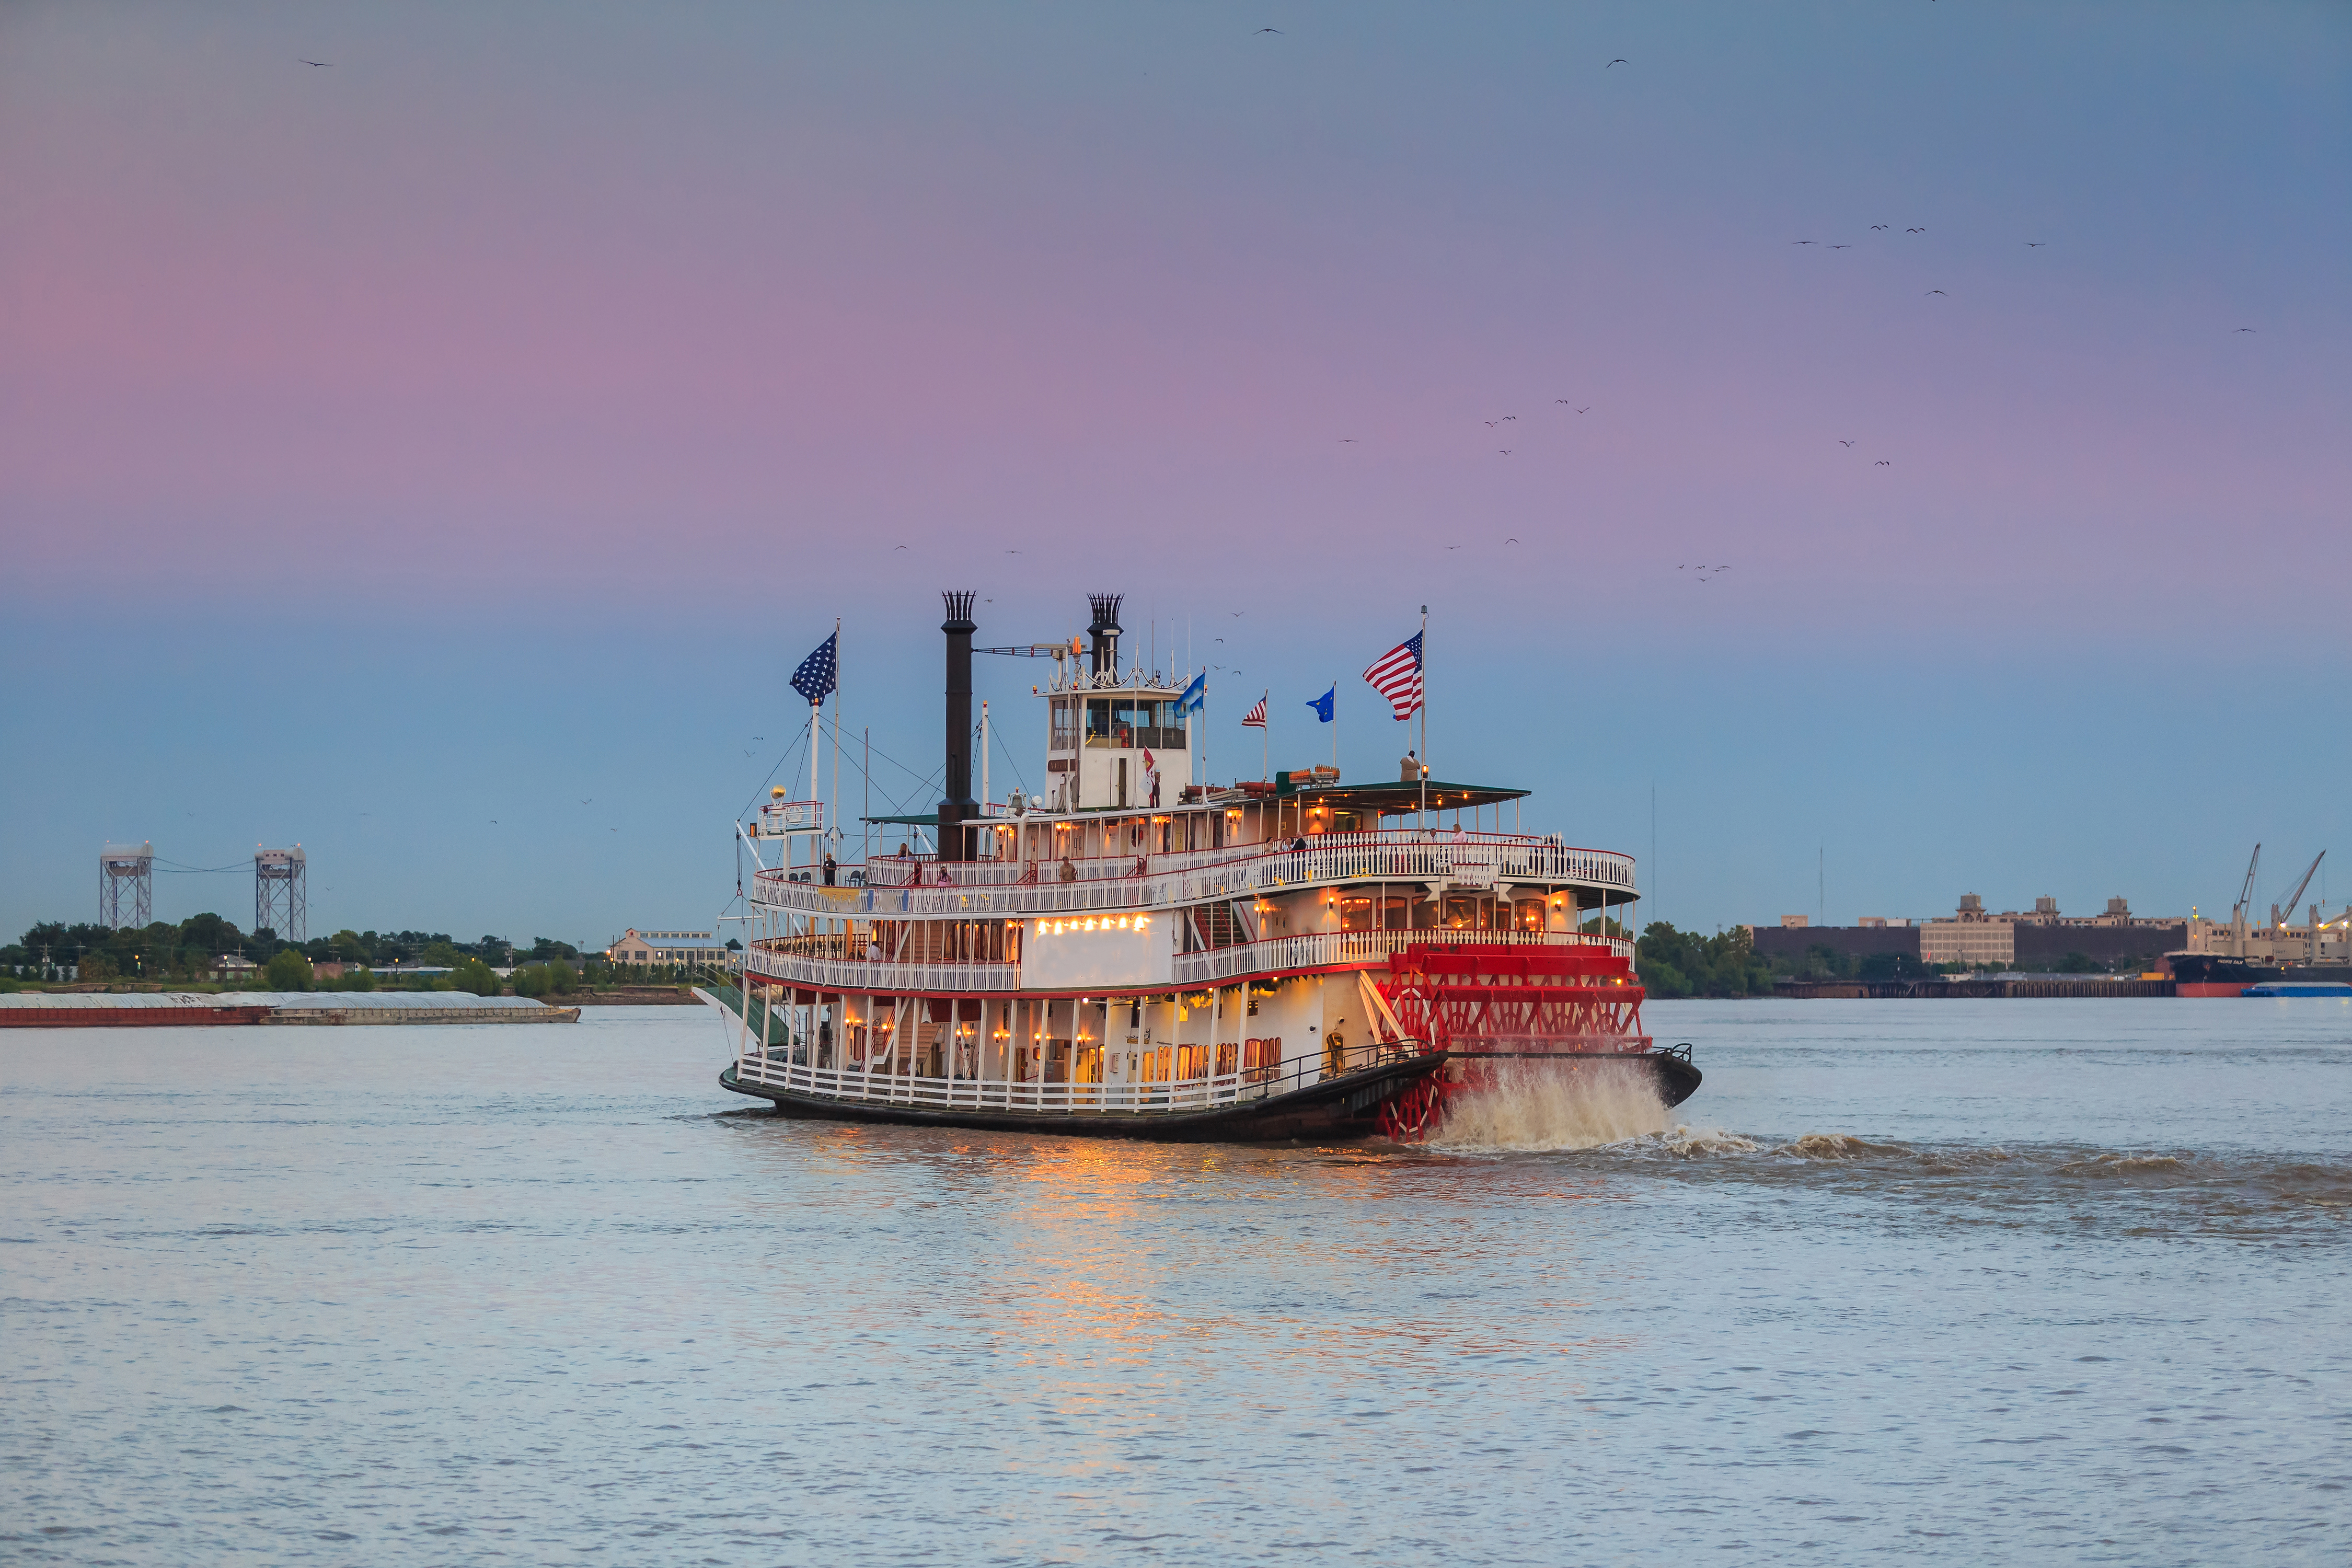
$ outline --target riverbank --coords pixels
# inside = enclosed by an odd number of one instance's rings
[[[2105,976],[1998,975],[1878,980],[1843,979],[1816,981],[1783,980],[1775,983],[1774,995],[1792,999],[1899,999],[2168,997],[2179,994],[2173,980]]]

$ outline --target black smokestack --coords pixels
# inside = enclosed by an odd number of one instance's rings
[[[1092,672],[1097,676],[1108,674],[1116,676],[1118,665],[1118,640],[1121,631],[1118,617],[1123,595],[1091,594],[1087,596],[1094,615],[1089,630],[1092,640]]]
[[[940,859],[961,861],[968,855],[962,823],[980,815],[971,795],[971,673],[974,591],[943,592],[946,617],[941,628],[946,635],[946,795],[938,807],[938,851]]]

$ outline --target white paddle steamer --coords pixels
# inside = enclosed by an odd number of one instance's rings
[[[1047,791],[993,803],[971,794],[972,595],[947,594],[946,795],[934,816],[869,821],[908,834],[895,852],[846,862],[820,802],[773,799],[741,833],[755,859],[740,984],[701,993],[729,1017],[736,1050],[720,1083],[796,1116],[1184,1140],[1422,1138],[1440,1124],[1447,1102],[1517,1071],[1639,1079],[1671,1106],[1698,1087],[1686,1047],[1658,1050],[1644,1033],[1623,913],[1637,896],[1633,858],[1502,828],[1526,791],[1414,778],[1351,785],[1325,767],[1223,785],[1194,779],[1190,683],[1120,663],[1118,596],[1094,595],[1090,642],[982,651],[1046,655]]]

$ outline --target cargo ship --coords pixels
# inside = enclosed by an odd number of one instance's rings
[[[2221,954],[2183,952],[2168,954],[2165,960],[2172,976],[2176,995],[2182,997],[2238,997],[2246,994],[2250,986],[2278,984],[2352,983],[2352,964],[2318,964],[2265,962]]]
[[[1644,1032],[1627,914],[1638,897],[1633,858],[1505,827],[1527,790],[1437,780],[1415,759],[1392,782],[1345,783],[1331,766],[1220,784],[1192,776],[1204,675],[1121,664],[1118,595],[1091,595],[1087,638],[978,651],[1050,659],[1050,675],[1032,690],[1043,708],[1047,788],[995,801],[971,792],[973,594],[945,595],[945,793],[933,814],[863,818],[858,858],[814,788],[796,801],[782,789],[735,829],[750,860],[740,973],[700,994],[727,1018],[734,1053],[719,1084],[796,1117],[1168,1140],[1427,1139],[1460,1101],[1539,1076],[1593,1089],[1631,1087],[1674,1106],[1701,1083],[1687,1046],[1662,1047]],[[1402,720],[1420,707],[1425,628],[1367,671]],[[796,676],[818,737],[833,668],[829,643]]]

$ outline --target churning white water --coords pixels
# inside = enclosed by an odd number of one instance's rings
[[[1428,1141],[1430,1147],[1453,1151],[1538,1152],[1589,1149],[1664,1132],[1667,1112],[1648,1070],[1637,1068],[1608,1068],[1587,1062],[1571,1070],[1537,1061],[1511,1061],[1494,1065],[1492,1085],[1452,1099],[1443,1124]]]

